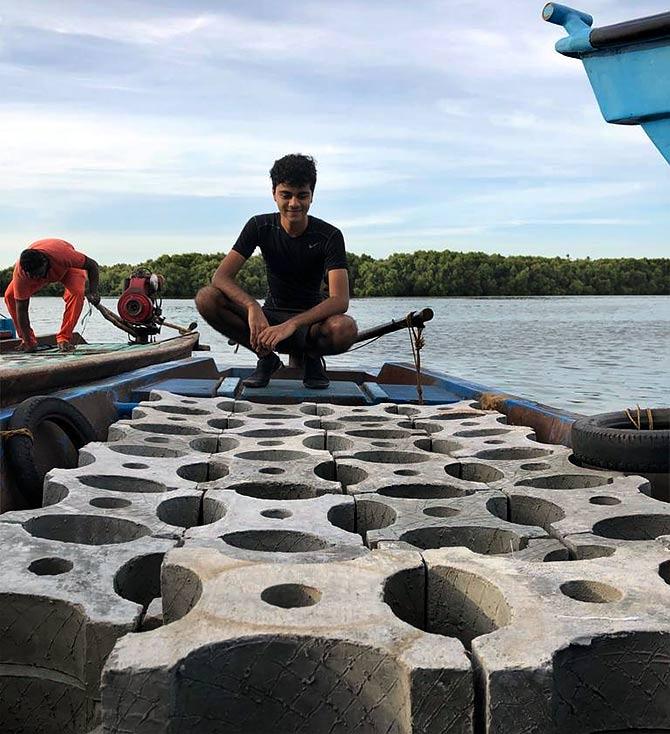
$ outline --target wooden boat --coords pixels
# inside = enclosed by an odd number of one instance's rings
[[[28,354],[17,351],[19,340],[4,340],[0,342],[1,363],[0,368],[0,408],[13,405],[33,395],[45,394],[68,387],[84,385],[100,379],[154,365],[188,357],[197,346],[199,335],[195,332],[162,341],[145,344],[88,344],[79,335],[75,335],[76,351],[64,354],[57,351],[54,336],[42,337],[39,342],[40,351]]]
[[[555,3],[548,3],[543,10],[543,17],[546,21],[563,26],[570,35],[557,41],[556,49],[559,53],[582,61],[604,118],[610,123],[631,125],[639,124],[670,164],[670,95],[668,91],[668,79],[670,75],[670,11],[613,25],[592,29],[593,19],[589,14]]]

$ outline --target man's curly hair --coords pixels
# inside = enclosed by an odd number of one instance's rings
[[[19,261],[21,269],[29,276],[40,270],[46,261],[48,262],[48,256],[38,250],[30,249],[26,249],[21,253]]]
[[[312,157],[301,154],[289,154],[275,161],[270,171],[273,192],[279,184],[283,183],[292,186],[296,187],[308,185],[313,193],[315,188],[317,175],[316,168],[316,162]]]

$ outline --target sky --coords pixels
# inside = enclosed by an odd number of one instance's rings
[[[62,237],[102,264],[139,261],[165,253],[228,251],[250,215],[274,210],[268,173],[274,159],[292,151],[313,155],[318,161],[318,181],[311,213],[341,228],[349,251],[377,256],[426,249],[580,257],[661,257],[670,253],[670,167],[639,127],[609,125],[602,119],[581,62],[558,55],[553,46],[565,31],[541,20],[542,1],[511,0],[500,4],[482,0],[299,0],[186,0],[93,2],[78,0],[0,0],[0,268],[10,265],[30,242],[45,237]],[[602,26],[667,10],[666,0],[591,0],[582,7]]]

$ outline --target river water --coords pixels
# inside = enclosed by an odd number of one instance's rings
[[[670,361],[670,296],[566,296],[560,297],[458,298],[368,298],[352,299],[349,313],[356,319],[361,329],[403,317],[407,312],[430,306],[436,315],[426,328],[422,361],[425,366],[544,403],[588,415],[635,405],[657,407],[670,405],[669,365]],[[191,300],[167,299],[162,303],[166,319],[184,325],[198,320],[203,342],[210,345],[218,361],[233,365],[249,365],[255,362],[253,354],[241,348],[236,355],[225,339],[208,327],[199,317]],[[378,367],[385,361],[413,361],[407,330],[386,336],[361,350],[328,358],[329,367]],[[60,322],[62,299],[37,297],[31,300],[30,315],[37,334],[56,331]],[[90,342],[124,342],[125,336],[95,312],[84,323],[84,338]],[[105,299],[104,304],[115,311],[116,298]],[[164,329],[164,336],[173,335],[172,330]]]

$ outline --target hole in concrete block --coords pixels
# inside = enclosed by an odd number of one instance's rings
[[[613,483],[611,478],[594,475],[578,474],[558,474],[549,476],[534,477],[518,481],[516,486],[528,486],[545,489],[575,489],[596,487]]]
[[[111,497],[92,498],[89,503],[92,506],[105,509],[121,509],[132,505],[131,501],[126,499]]]
[[[506,425],[508,424],[508,420],[506,416],[502,415],[502,416],[496,418],[496,422],[500,423],[501,424]]]
[[[124,463],[123,462],[122,467],[130,469],[148,469],[149,465],[143,463],[133,462],[127,462],[129,463]]]
[[[162,405],[152,406],[154,410],[166,413],[182,415],[207,415],[210,411],[198,408],[192,408],[184,407],[183,404],[179,406]]]
[[[175,435],[191,435],[199,433],[199,429],[196,427],[184,425],[164,424],[153,424],[133,422],[131,427],[137,430],[156,434]]]
[[[176,496],[168,499],[159,504],[156,510],[157,515],[160,520],[165,523],[172,526],[187,528],[191,528],[205,524],[202,520],[201,515],[201,500],[200,496]]]
[[[660,576],[666,584],[670,584],[670,561],[665,561],[659,565],[659,572],[658,570]]]
[[[259,440],[258,443],[259,446],[279,446],[284,444],[284,441],[280,440],[270,439],[266,440]]]
[[[465,492],[462,488],[441,484],[400,484],[378,488],[376,493],[383,496],[410,499],[435,499],[450,498],[464,496]]]
[[[114,579],[114,591],[123,598],[141,605],[145,609],[154,598],[161,596],[161,585],[160,581],[161,569],[164,553],[154,553],[136,557],[124,564],[116,573]]]
[[[370,441],[371,445],[377,447],[388,447],[393,446],[393,442],[391,441]]]
[[[570,561],[575,559],[571,558],[570,554],[567,548],[561,548],[559,549],[555,549],[545,554],[542,560],[544,562],[565,562]]]
[[[137,445],[124,445],[112,444],[108,447],[113,451],[125,455],[146,457],[167,458],[178,458],[186,455],[187,452],[165,447],[153,446],[149,446],[141,444]]]
[[[418,448],[435,453],[446,455],[450,455],[455,451],[462,449],[462,445],[456,441],[443,439],[420,439],[414,442],[414,444]]]
[[[69,543],[76,543],[84,545],[100,545],[125,543],[150,534],[150,529],[143,525],[121,518],[92,515],[81,515],[44,515],[32,518],[22,524],[24,528],[31,536]]]
[[[429,455],[414,452],[404,451],[381,451],[362,451],[353,454],[352,458],[362,461],[386,464],[409,464],[425,462],[431,459]]]
[[[620,504],[621,500],[615,497],[602,495],[597,495],[599,496],[594,496],[589,499],[589,503],[597,505],[606,505],[608,506]]]
[[[396,617],[408,624],[422,630],[426,631],[425,570],[418,567],[397,572],[387,579],[383,591],[383,600],[391,609]]]
[[[246,413],[250,412],[254,409],[254,405],[250,403],[241,402],[237,401],[226,400],[221,403],[217,404],[217,408],[221,410],[231,410],[235,413]]]
[[[635,515],[615,517],[599,521],[594,525],[593,533],[602,537],[625,540],[653,540],[662,535],[670,534],[670,515]]]
[[[302,415],[295,413],[278,414],[274,412],[267,411],[265,412],[252,412],[246,417],[258,420],[272,421],[273,419],[277,421],[274,425],[282,425],[281,421],[288,419],[299,419],[303,417]],[[272,425],[274,424],[269,422],[268,425]]]
[[[242,459],[251,461],[268,462],[286,462],[300,460],[310,456],[305,452],[288,450],[274,449],[267,449],[269,450],[246,451],[236,454],[236,459]]]
[[[482,443],[493,445],[493,444],[498,445],[506,443],[502,440],[486,440]]]
[[[409,469],[400,469],[393,472],[395,475],[402,476],[417,476],[421,473],[417,470]]]
[[[618,601],[622,598],[622,593],[616,588],[602,582],[587,580],[574,580],[561,584],[560,591],[566,596],[577,601],[588,603],[610,603]]]
[[[477,553],[491,555],[510,553],[526,547],[527,543],[526,539],[509,530],[489,527],[467,526],[456,526],[454,527],[427,527],[411,530],[401,535],[400,540],[407,542],[421,549],[464,546]]]
[[[335,412],[334,409],[322,404],[304,404],[299,407],[300,412],[307,415],[326,416],[331,415]]]
[[[277,508],[270,509],[264,510],[260,512],[261,516],[268,518],[275,519],[285,519],[290,517],[294,514],[290,511],[285,509]]]
[[[348,532],[354,532],[355,526],[355,507],[353,502],[348,502],[340,505],[336,505],[330,508],[327,515],[328,520],[332,525]]]
[[[241,442],[234,438],[227,436],[218,436],[217,446],[216,450],[212,453],[222,453],[230,451],[237,448]]]
[[[487,429],[475,429],[455,432],[453,435],[456,437],[481,437],[501,435],[506,434],[511,432],[511,429],[503,429],[489,428]]]
[[[266,603],[270,605],[287,609],[312,606],[318,603],[321,597],[321,592],[315,588],[300,584],[280,584],[275,586],[267,587],[261,594],[261,599]]]
[[[364,425],[363,420],[367,423],[373,422],[377,424],[384,422],[392,421],[393,417],[386,415],[371,415],[366,418],[360,415],[348,415],[344,416],[337,417],[337,421],[348,423],[355,422]]]
[[[605,734],[621,734],[636,732],[640,734],[667,734],[670,717],[670,700],[669,696],[652,693],[667,683],[670,649],[670,635],[655,631],[618,633],[613,635],[591,636],[589,640],[583,639],[556,652],[552,662],[553,678],[554,722],[555,732],[583,732]]]
[[[211,454],[217,452],[219,444],[219,437],[215,436],[204,436],[189,442],[189,447],[194,451]]]
[[[265,467],[259,469],[259,473],[265,474],[276,475],[282,474],[286,472],[286,470],[278,467]]]
[[[275,732],[387,732],[410,734],[410,720],[407,672],[391,655],[371,647],[323,637],[318,631],[308,638],[298,635],[266,636],[209,645],[193,652],[181,662],[179,678],[173,691],[172,704],[184,721],[202,721],[204,711],[208,722],[214,722],[209,732],[224,731],[217,724],[225,721],[225,731],[255,734]],[[226,683],[212,695],[212,680]]]
[[[344,487],[348,487],[359,483],[367,479],[369,475],[367,471],[359,467],[338,463],[336,467],[336,477],[337,481],[341,482]]]
[[[458,462],[460,463],[449,464],[445,466],[444,470],[449,475],[467,481],[490,483],[504,479],[504,474],[499,470],[486,464]]]
[[[274,482],[251,482],[233,485],[228,488],[240,495],[259,499],[274,500],[294,500],[314,498],[318,495],[317,489],[315,487],[305,484]]]
[[[161,436],[150,436],[143,439],[147,442],[163,444],[169,443],[169,439],[165,437]]]
[[[299,436],[305,432],[299,428],[254,428],[253,430],[244,432],[239,434],[248,438],[290,438],[293,436]]]
[[[178,468],[176,472],[179,477],[186,480],[196,482],[201,482],[214,481],[223,478],[228,475],[229,470],[226,465],[216,462],[200,462],[187,465]]]
[[[119,475],[89,475],[79,477],[79,481],[85,485],[97,489],[107,490],[121,492],[148,493],[155,493],[167,491],[165,485],[158,482],[138,477]]]
[[[296,531],[282,530],[248,530],[229,533],[222,536],[222,540],[231,546],[252,551],[275,553],[279,552],[290,553],[311,552],[325,549],[328,544],[323,539],[311,534]]]
[[[73,567],[73,563],[69,560],[56,557],[44,557],[31,562],[28,568],[30,572],[36,575],[60,575],[69,572]]]
[[[554,452],[548,449],[544,449],[527,447],[507,447],[509,448],[491,449],[481,451],[475,454],[476,458],[491,460],[512,461],[532,459],[550,455]]]
[[[307,437],[301,441],[306,448],[317,450],[326,450],[330,452],[349,450],[355,445],[353,441],[342,436],[321,434]]]
[[[546,470],[551,468],[551,464],[544,462],[534,462],[530,463],[522,464],[519,468],[523,470],[530,471],[535,471]]]
[[[431,421],[449,421],[469,419],[485,415],[485,413],[468,411],[467,412],[459,411],[448,412],[448,411],[437,413],[427,417],[426,420]],[[476,421],[471,424],[474,425],[479,425]]]
[[[489,581],[470,572],[450,567],[439,567],[430,569],[428,579],[427,632],[458,638],[469,651],[473,639],[494,631],[509,624],[511,620],[511,610],[500,590]]]
[[[356,531],[365,540],[368,531],[380,529],[390,526],[396,521],[397,515],[394,509],[384,503],[361,497],[356,499]]]
[[[187,419],[183,417],[175,416],[171,416],[167,418],[167,420],[172,421],[186,421]]]
[[[207,421],[207,426],[219,430],[225,430],[232,427],[229,423],[234,419],[230,419],[227,417],[222,418],[215,418]],[[244,424],[241,420],[240,425]]]
[[[433,517],[439,517],[443,518],[452,517],[455,515],[459,514],[460,510],[451,507],[445,506],[434,506],[432,507],[428,507],[423,510],[423,514]]]
[[[552,524],[560,521],[565,518],[565,512],[561,507],[547,500],[533,497],[521,496],[514,495],[509,498],[509,521],[518,524],[538,526],[543,528],[548,532]]]
[[[252,438],[285,438],[292,437],[303,434],[305,431],[300,429],[278,428],[271,428],[269,429],[265,428],[263,429],[254,429],[243,432],[239,435]]]
[[[507,520],[508,518],[508,500],[506,496],[502,495],[489,498],[486,502],[485,508],[492,515],[500,519]]]
[[[571,553],[571,557],[574,557],[574,560],[588,560],[612,556],[616,552],[616,547],[595,545],[577,545]]]
[[[347,430],[346,435],[355,437],[375,439],[398,439],[407,438],[412,435],[410,431],[398,429],[376,429],[365,429]]]

